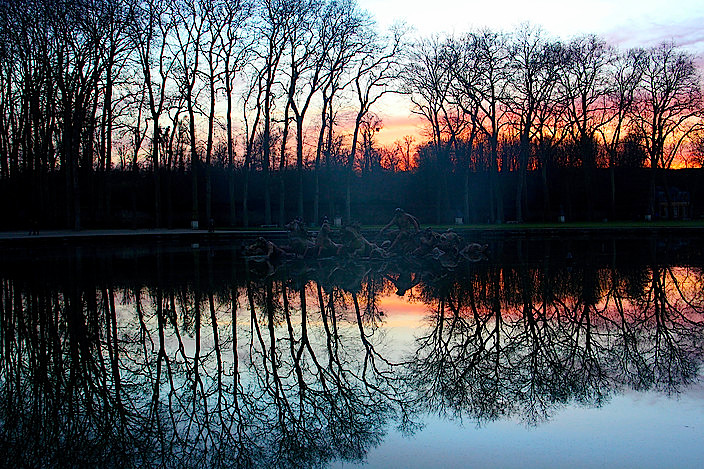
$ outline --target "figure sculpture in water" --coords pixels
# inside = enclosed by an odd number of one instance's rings
[[[419,265],[434,266],[451,270],[457,267],[463,261],[477,262],[486,259],[487,244],[468,243],[451,228],[440,234],[429,227],[421,232],[419,219],[397,207],[390,222],[376,234],[376,239],[382,239],[381,244],[369,241],[364,235],[358,222],[349,224],[338,231],[333,230],[326,216],[314,238],[307,230],[302,218],[298,217],[286,225],[288,232],[288,245],[280,247],[260,237],[244,250],[244,255],[256,259],[265,259],[269,261],[277,261],[286,257],[309,258],[318,258],[334,256],[338,258],[344,254],[346,259],[371,259],[388,260],[399,259]],[[408,288],[398,288],[403,291]]]

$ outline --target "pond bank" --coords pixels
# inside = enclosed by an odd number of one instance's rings
[[[69,230],[47,230],[31,236],[27,231],[16,231],[0,232],[0,246],[32,246],[43,245],[122,242],[127,243],[156,242],[185,242],[189,243],[212,242],[221,242],[229,240],[247,240],[262,236],[274,240],[287,238],[286,230],[264,228],[254,229],[218,229],[214,231],[185,229],[118,229],[73,231]],[[629,233],[641,235],[656,234],[697,234],[704,233],[704,220],[679,222],[627,222],[526,224],[508,223],[500,225],[493,224],[473,225],[445,225],[421,224],[421,228],[430,227],[437,231],[443,231],[450,228],[457,232],[470,236],[495,237],[553,237],[597,234],[602,235],[624,235]],[[365,226],[362,231],[366,234],[378,232],[382,226]],[[310,229],[315,232],[315,228]]]

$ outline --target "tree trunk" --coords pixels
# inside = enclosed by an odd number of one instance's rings
[[[463,183],[463,212],[464,216],[463,223],[468,224],[470,221],[470,202],[469,187],[470,171],[468,167],[465,170],[465,175]]]
[[[523,206],[524,204],[523,195],[525,191],[527,172],[527,167],[530,149],[527,133],[530,129],[529,128],[522,133],[521,137],[519,159],[518,177],[516,189],[516,221],[521,224],[524,220]]]
[[[153,132],[152,154],[153,166],[154,194],[155,226],[157,228],[161,227],[161,200],[160,181],[159,158],[159,149],[160,131],[158,123],[159,116],[155,115],[153,118],[153,123],[154,127]]]
[[[227,105],[226,117],[227,133],[228,170],[228,196],[230,212],[229,217],[231,226],[236,226],[235,187],[234,160],[234,146],[232,134],[233,129],[232,122],[232,100],[231,93],[232,91],[230,81],[229,66],[226,62],[226,75],[225,79],[226,83]]]
[[[244,178],[243,187],[242,215],[243,219],[243,227],[249,227],[248,199],[249,193],[250,164],[250,158],[251,150],[248,149],[245,158]]]
[[[104,187],[103,189],[105,193],[105,214],[110,220],[111,208],[111,185],[112,163],[112,137],[113,121],[112,98],[113,81],[111,69],[109,69],[106,90],[105,106],[107,111],[107,125],[105,131],[106,135],[105,156],[105,176]]]
[[[206,218],[205,223],[210,228],[213,217],[212,212],[212,165],[213,143],[213,137],[215,114],[215,96],[216,92],[215,85],[215,66],[213,62],[213,51],[211,46],[208,57],[209,73],[210,107],[208,117],[208,133],[206,147]]]
[[[355,124],[352,143],[346,169],[346,188],[345,211],[345,219],[347,223],[351,223],[351,184],[354,168],[354,162],[356,155],[356,149],[361,121],[365,114],[358,113]]]
[[[189,92],[187,92],[187,105],[189,116],[190,149],[191,157],[192,194],[192,215],[191,219],[193,228],[198,228],[199,217],[198,184],[199,159],[197,154],[196,145],[196,136],[194,118],[194,109],[192,99]]]
[[[352,172],[351,168],[346,171],[346,188],[345,211],[345,219],[347,223],[351,223],[351,184]]]
[[[610,185],[610,209],[611,219],[614,220],[616,219],[616,188],[615,173],[615,169],[613,163],[609,165]]]
[[[493,138],[490,140],[490,150],[489,173],[489,188],[490,220],[494,223],[496,223],[498,219],[497,212],[497,204],[498,200],[496,188],[497,170],[496,166],[497,164]]]
[[[298,187],[298,215],[303,219],[304,211],[304,206],[303,201],[304,197],[303,176],[303,116],[301,115],[297,120],[297,165]]]

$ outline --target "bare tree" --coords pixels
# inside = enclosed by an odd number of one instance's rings
[[[233,98],[235,79],[245,66],[245,61],[251,51],[252,40],[247,38],[248,21],[253,7],[252,2],[248,0],[240,0],[236,1],[223,1],[216,10],[224,25],[219,31],[218,38],[218,52],[223,63],[223,83],[227,106],[226,111],[226,127],[228,170],[228,190],[230,209],[230,225],[236,225],[235,195],[234,158]]]
[[[359,163],[362,175],[378,172],[381,164],[379,151],[375,148],[376,141],[375,136],[383,127],[383,121],[375,113],[368,113],[362,120],[360,127],[360,132],[362,139],[361,145],[362,151],[361,160]]]
[[[368,114],[373,106],[386,94],[400,92],[396,86],[400,72],[400,54],[404,46],[402,39],[405,31],[398,27],[392,30],[390,38],[384,38],[374,35],[370,36],[367,49],[361,54],[355,67],[354,77],[352,81],[352,90],[356,98],[357,108],[352,136],[352,141],[346,167],[345,219],[349,222],[351,218],[351,186],[360,128],[364,117]]]
[[[201,53],[203,46],[203,38],[206,20],[203,9],[205,5],[201,0],[177,0],[181,2],[176,8],[174,18],[175,23],[174,38],[177,48],[175,54],[178,58],[178,69],[179,75],[177,79],[179,91],[184,98],[188,115],[190,142],[190,165],[192,180],[192,228],[199,228],[199,208],[198,175],[201,162],[197,147],[196,114],[198,103],[198,89],[196,88],[201,64]]]
[[[568,120],[567,106],[562,96],[557,80],[546,84],[551,86],[546,98],[536,106],[533,138],[536,146],[536,162],[540,167],[543,197],[543,203],[542,216],[544,221],[548,219],[551,204],[550,197],[550,188],[548,184],[548,170],[554,165],[560,146],[568,136]],[[557,42],[552,44],[551,51],[552,58],[548,63],[553,69],[553,75],[562,73],[564,55],[562,43]]]
[[[511,95],[509,101],[509,105],[519,137],[518,183],[516,187],[516,219],[520,224],[524,219],[526,180],[527,170],[531,154],[532,142],[535,131],[538,110],[546,101],[550,99],[557,79],[557,69],[554,65],[555,56],[553,45],[546,39],[542,29],[529,25],[523,25],[516,31],[510,44],[511,56]]]
[[[414,145],[415,147],[416,138],[410,135],[405,135],[401,141],[396,141],[395,146],[400,155],[400,171],[410,171],[414,168],[415,164],[413,153]]]
[[[325,56],[324,45],[318,30],[320,23],[320,16],[323,5],[320,0],[297,0],[288,2],[290,11],[284,23],[285,33],[285,58],[286,66],[282,69],[284,79],[283,92],[285,99],[279,173],[280,197],[279,209],[280,213],[279,222],[280,226],[285,225],[285,210],[286,192],[284,178],[284,171],[286,167],[286,147],[291,119],[289,112],[293,112],[296,125],[296,164],[299,181],[298,188],[298,215],[303,217],[302,182],[303,156],[303,125],[306,112],[313,96],[317,91],[323,63],[320,58]]]
[[[617,56],[611,66],[608,75],[610,83],[607,94],[603,97],[607,111],[607,124],[599,127],[597,131],[608,154],[608,164],[610,176],[611,198],[611,217],[616,218],[616,194],[615,171],[616,161],[623,142],[623,134],[628,124],[628,116],[634,103],[635,91],[640,81],[641,75],[641,63],[643,55],[642,51],[634,50]]]
[[[506,34],[485,29],[469,34],[463,38],[453,62],[454,92],[456,101],[473,120],[480,132],[484,134],[489,143],[490,151],[490,187],[491,193],[489,198],[492,221],[499,223],[503,222],[503,194],[498,180],[499,164],[499,141],[502,130],[508,123],[508,101],[510,90],[510,77],[508,38]]]
[[[79,166],[89,178],[93,169],[93,144],[94,118],[98,101],[97,87],[104,70],[103,52],[105,38],[103,32],[105,17],[100,13],[98,4],[84,4],[76,5],[60,4],[51,12],[49,22],[54,31],[53,77],[57,85],[60,117],[62,163],[66,175],[68,200],[73,202],[66,205],[72,215],[72,227],[77,230],[81,228],[81,208]]]
[[[404,68],[403,75],[404,86],[413,104],[412,112],[420,115],[428,122],[433,150],[433,157],[437,160],[441,181],[437,186],[436,216],[439,223],[444,221],[444,214],[449,203],[447,189],[447,179],[450,168],[449,153],[460,154],[458,143],[461,138],[467,139],[467,147],[472,149],[477,129],[471,116],[457,102],[453,97],[453,74],[454,64],[458,56],[457,42],[453,38],[444,39],[433,37],[417,42],[408,52],[407,62]],[[468,153],[463,166],[464,176],[464,215],[469,216],[469,165],[470,157]],[[472,113],[478,112],[477,106],[472,106]]]
[[[232,97],[234,80],[243,65],[242,62],[249,51],[248,42],[244,37],[244,28],[251,8],[248,0],[239,0],[232,2],[221,0],[199,0],[197,4],[198,14],[202,22],[201,49],[193,52],[201,55],[205,65],[202,70],[194,70],[201,79],[208,98],[208,106],[206,111],[207,129],[205,152],[205,218],[209,225],[212,218],[212,160],[215,143],[216,103],[218,93],[224,88],[227,102],[227,140],[230,204],[230,221],[234,225],[234,187],[233,166],[234,150],[232,116]]]
[[[287,43],[287,30],[286,25],[292,12],[292,3],[288,0],[263,0],[258,9],[259,19],[256,23],[256,33],[260,40],[259,47],[255,48],[258,61],[258,75],[261,81],[262,119],[263,128],[262,133],[263,158],[262,169],[264,180],[264,220],[267,225],[272,223],[271,207],[270,169],[271,165],[271,126],[273,119],[274,102],[276,97],[274,88],[280,69],[280,65]]]
[[[701,79],[691,55],[679,49],[672,43],[664,43],[645,52],[642,63],[642,73],[641,80],[637,89],[631,119],[633,125],[643,140],[643,144],[649,157],[651,173],[650,186],[650,211],[655,214],[655,194],[656,174],[659,169],[669,169],[684,141],[696,130],[702,126],[702,100]],[[666,196],[669,197],[669,191],[665,190]]]
[[[262,115],[262,104],[261,100],[264,94],[264,86],[263,81],[265,72],[261,71],[254,76],[248,87],[243,102],[243,108],[245,143],[244,177],[243,188],[243,226],[249,227],[249,184],[251,169],[255,151],[255,145],[258,134],[259,125]],[[250,111],[254,110],[254,118],[251,118]]]
[[[691,154],[690,165],[700,168],[704,166],[704,133],[701,129],[692,135],[690,149],[691,147]]]
[[[161,226],[161,193],[159,171],[160,164],[159,157],[160,119],[165,107],[169,90],[168,86],[177,61],[170,49],[170,38],[175,26],[173,11],[173,3],[169,0],[142,0],[138,5],[137,13],[131,29],[130,34],[136,48],[146,90],[152,123],[152,160],[155,189],[155,226]]]
[[[58,126],[62,123],[58,100],[61,95],[56,90],[54,75],[67,72],[56,67],[56,54],[62,49],[61,26],[54,18],[53,8],[43,2],[24,0],[24,1],[0,3],[0,90],[0,177],[8,179],[18,177],[22,172],[31,176],[36,192],[32,193],[29,210],[33,211],[32,218],[38,218],[53,201],[47,190],[46,178],[49,171],[56,169],[57,144],[61,142]],[[70,173],[66,172],[66,200],[71,201],[72,191]],[[66,224],[72,224],[70,209],[66,213]],[[63,163],[64,155],[61,151],[62,169],[67,170],[70,165]],[[75,40],[80,41],[81,31],[78,27]]]
[[[111,183],[113,140],[113,132],[115,124],[115,108],[126,95],[115,94],[115,83],[120,86],[122,82],[121,76],[128,72],[127,63],[134,49],[134,44],[129,35],[129,24],[133,19],[135,5],[124,0],[103,2],[103,14],[106,18],[106,40],[104,53],[105,63],[99,156],[98,166],[102,174],[99,215],[103,216],[111,214]]]
[[[335,24],[329,21],[328,15],[334,15],[336,6],[334,2],[324,5],[319,2],[305,3],[303,8],[319,10],[318,14],[307,21],[302,21],[296,26],[301,28],[301,22],[308,25],[310,32],[306,40],[301,42],[300,46],[301,50],[298,60],[294,60],[294,54],[292,54],[291,67],[292,76],[296,76],[304,79],[294,94],[290,95],[291,106],[296,124],[296,164],[298,179],[298,187],[297,210],[300,217],[304,216],[303,201],[303,152],[304,134],[303,130],[304,120],[314,95],[318,92],[324,81],[325,67],[329,52],[334,48],[339,38],[339,32],[335,28]]]
[[[207,87],[209,103],[207,114],[207,130],[205,160],[205,222],[210,228],[212,217],[212,159],[214,144],[214,135],[216,104],[216,94],[222,80],[221,57],[216,51],[220,45],[218,39],[226,25],[227,17],[221,14],[224,6],[213,0],[202,1],[200,8],[204,21],[202,54],[207,68],[202,74]]]
[[[596,166],[596,134],[598,129],[606,125],[609,119],[604,100],[609,91],[608,70],[614,58],[613,50],[599,37],[592,35],[574,38],[564,50],[565,54],[563,65],[563,71],[560,75],[560,87],[565,104],[565,109],[569,119],[568,128],[574,142],[577,146],[585,180],[585,186],[588,191],[592,184],[594,170]],[[588,219],[593,219],[593,198],[587,194]]]
[[[322,17],[321,34],[323,41],[327,46],[321,59],[323,68],[321,73],[320,96],[321,94],[320,125],[316,149],[314,185],[313,220],[319,220],[320,191],[321,157],[324,151],[328,179],[330,176],[330,157],[333,145],[334,114],[333,100],[351,84],[351,80],[348,75],[354,65],[354,58],[365,50],[367,43],[368,35],[371,30],[371,21],[368,16],[359,10],[354,0],[342,0],[328,3]],[[331,206],[330,212],[331,216],[333,211]]]

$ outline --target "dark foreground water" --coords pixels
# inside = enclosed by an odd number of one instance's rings
[[[491,238],[488,259],[449,267],[431,259],[293,261],[274,265],[241,258],[236,240],[184,245],[167,243],[144,246],[100,245],[4,248],[0,257],[0,464],[5,467],[396,467],[704,467],[704,391],[701,367],[704,354],[704,244],[700,237],[624,235],[609,239],[586,236],[543,239]]]

